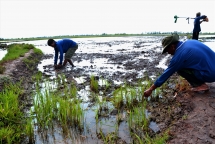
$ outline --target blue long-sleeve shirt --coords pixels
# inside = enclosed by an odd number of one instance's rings
[[[200,20],[202,19],[204,19],[208,16],[203,15],[202,16],[196,17],[194,21],[194,25],[193,32],[200,32],[201,31]]]
[[[63,58],[63,54],[66,53],[69,48],[73,48],[78,44],[72,40],[68,39],[63,39],[58,41],[57,40],[56,45],[54,49],[55,51],[54,64],[57,64],[59,52],[60,52],[60,60],[59,64],[62,64]]]
[[[206,82],[214,82],[215,80],[215,52],[209,48],[209,47],[202,43],[196,40],[186,40],[188,41],[178,43],[177,48],[174,55],[173,56],[168,67],[160,77],[155,81],[154,85],[158,87],[162,85],[170,76],[179,70],[184,69],[193,69],[194,71],[194,75],[200,80]]]

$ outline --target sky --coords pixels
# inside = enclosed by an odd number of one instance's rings
[[[105,33],[109,34],[124,33],[139,33],[159,31],[160,32],[172,32],[176,31],[181,32],[192,32],[193,26],[193,19],[190,20],[189,25],[186,18],[179,18],[175,24],[174,21],[174,16],[183,17],[190,17],[194,18],[197,12],[201,12],[202,15],[207,15],[209,22],[205,22],[201,24],[202,32],[215,32],[215,0],[0,0],[0,38],[17,38],[36,37],[45,36],[68,35],[95,34],[100,34]]]

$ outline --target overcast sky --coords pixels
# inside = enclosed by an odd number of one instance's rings
[[[97,34],[108,33],[112,34],[119,33],[139,33],[153,31],[167,31],[171,32],[175,31],[192,32],[193,26],[193,20],[190,20],[190,25],[185,18],[178,19],[177,23],[174,23],[174,15],[181,17],[195,17],[196,13],[199,12],[208,16],[210,22],[205,22],[201,24],[202,32],[215,32],[215,0],[0,0],[0,38],[12,38],[33,37],[42,36],[65,35],[90,34]]]

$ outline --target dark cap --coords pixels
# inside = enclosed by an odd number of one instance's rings
[[[178,41],[179,39],[179,35],[177,34],[173,34],[170,36],[168,36],[163,39],[162,42],[163,51],[162,54],[166,52],[166,48],[171,44]]]

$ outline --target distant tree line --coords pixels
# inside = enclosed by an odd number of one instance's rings
[[[170,32],[160,32],[154,31],[156,32],[145,32],[138,34],[131,34],[123,33],[109,34],[105,33],[99,34],[90,34],[74,35],[66,35],[50,36],[35,37],[23,38],[10,38],[8,39],[0,38],[0,41],[25,41],[38,40],[42,40],[51,38],[55,39],[72,38],[78,38],[101,37],[109,37],[126,36],[147,36],[154,35],[152,36],[161,35],[168,35],[174,33],[178,33],[180,35],[188,35],[192,33],[186,32],[176,32],[178,31]],[[200,35],[215,35],[215,32],[203,32],[205,33],[201,33]]]

